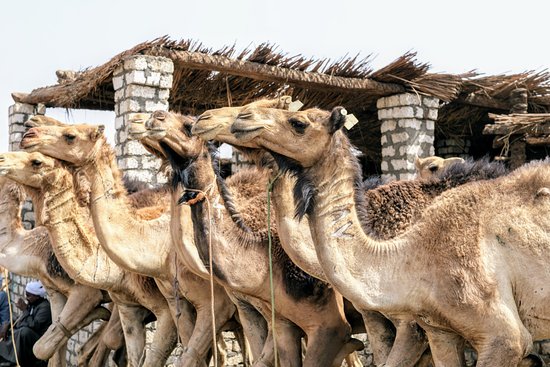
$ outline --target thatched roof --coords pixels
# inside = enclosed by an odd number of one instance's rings
[[[438,97],[444,104],[440,110],[437,127],[438,133],[445,136],[463,135],[472,130],[472,124],[482,119],[487,121],[487,112],[508,113],[510,106],[509,95],[517,87],[527,88],[529,99],[529,112],[550,112],[550,76],[547,71],[537,72],[530,71],[512,75],[480,76],[473,71],[460,75],[429,73],[429,64],[418,62],[412,52],[407,53],[388,65],[375,71],[370,68],[370,58],[346,57],[336,61],[325,59],[316,60],[299,55],[290,56],[268,43],[238,52],[234,46],[213,50],[191,40],[175,41],[163,37],[152,41],[142,43],[117,55],[103,65],[80,71],[61,80],[60,84],[36,89],[29,94],[13,93],[14,101],[35,104],[42,103],[48,107],[79,108],[106,110],[114,110],[113,72],[128,56],[139,54],[168,57],[174,61],[174,80],[169,101],[171,110],[187,114],[197,114],[207,109],[247,103],[255,99],[283,94],[290,94],[304,103],[306,107],[316,106],[327,109],[340,104],[357,115],[362,123],[350,131],[351,138],[369,154],[378,155],[379,133],[376,113],[376,101],[379,97],[408,92]]]

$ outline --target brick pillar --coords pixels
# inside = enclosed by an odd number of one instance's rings
[[[148,183],[153,186],[166,182],[166,177],[157,174],[161,162],[145,150],[139,142],[128,140],[128,121],[130,113],[143,112],[153,112],[157,110],[168,110],[168,100],[172,83],[173,63],[169,58],[140,55],[133,55],[124,60],[122,65],[116,69],[113,75],[113,84],[115,92],[115,110],[116,118],[115,122],[116,134],[115,139],[116,145],[117,163],[127,177],[143,182]]]
[[[422,157],[434,155],[434,129],[439,107],[439,100],[431,97],[420,96],[415,94],[405,93],[381,98],[377,101],[378,117],[381,122],[381,136],[382,155],[381,170],[385,179],[411,179],[415,177],[415,170],[414,161],[417,156]]]
[[[9,107],[9,115],[8,119],[9,129],[9,151],[15,151],[19,150],[19,144],[26,129],[23,124],[33,115],[38,114],[45,114],[45,105],[32,105],[17,102]],[[22,223],[25,229],[33,229],[35,222],[35,218],[31,201],[28,200],[24,202],[22,209]]]

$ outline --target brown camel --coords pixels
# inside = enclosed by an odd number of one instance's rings
[[[550,224],[546,219],[550,211],[550,165],[546,162],[530,164],[499,179],[476,182],[443,192],[424,212],[422,219],[403,234],[389,241],[377,241],[364,232],[359,221],[356,203],[364,200],[362,195],[356,194],[360,175],[359,164],[351,152],[351,145],[341,130],[346,118],[344,108],[336,108],[331,112],[312,109],[294,113],[273,109],[249,110],[240,116],[231,128],[239,139],[274,152],[279,164],[293,170],[298,176],[296,193],[306,193],[295,198],[300,203],[298,216],[308,215],[319,259],[328,278],[346,296],[366,308],[413,315],[427,332],[436,365],[444,365],[445,357],[431,343],[441,335],[456,333],[467,339],[478,352],[478,366],[514,366],[530,351],[532,339],[548,338],[550,332],[549,309],[550,290],[544,289],[548,279]]]
[[[171,163],[176,183],[182,184],[186,187],[205,191],[215,209],[212,242],[213,272],[219,280],[246,293],[255,295],[269,301],[269,283],[268,260],[265,250],[267,240],[260,228],[266,228],[266,201],[265,192],[266,176],[254,170],[240,172],[229,179],[226,187],[223,180],[216,180],[215,165],[211,159],[208,145],[202,140],[190,136],[191,120],[186,117],[158,110],[153,115],[149,125],[154,137],[161,139],[159,144]],[[275,308],[278,314],[299,326],[307,334],[308,346],[303,365],[340,365],[342,358],[353,350],[357,342],[349,339],[349,325],[344,321],[340,298],[324,283],[308,275],[293,264],[280,246],[278,239],[274,231],[275,258],[274,263],[275,285]],[[195,242],[204,261],[208,262],[208,240],[201,234],[210,232],[206,211],[201,202],[191,206],[195,228]],[[250,264],[251,258],[255,258],[255,269],[250,273],[242,261]],[[231,215],[223,214],[223,209],[216,205],[221,199]],[[234,208],[235,203],[239,203],[241,218]],[[243,269],[240,273],[231,269]],[[312,316],[304,319],[304,313]],[[243,255],[235,257],[235,252]],[[230,192],[236,196],[231,199]]]
[[[172,349],[175,341],[175,329],[165,300],[158,290],[152,279],[125,271],[112,262],[99,244],[91,226],[86,223],[86,210],[80,207],[75,193],[72,174],[58,161],[45,157],[41,153],[11,152],[0,155],[0,173],[23,186],[32,198],[38,222],[48,229],[52,240],[53,249],[62,266],[75,281],[97,288],[108,290],[111,298],[118,306],[125,337],[130,366],[138,366],[144,353],[145,343],[145,332],[143,323],[151,310],[157,318],[157,331],[151,347],[152,353],[145,353],[143,366],[157,366],[165,361]],[[43,174],[47,169],[49,174]]]
[[[78,125],[60,125],[54,126],[45,124],[30,130],[23,139],[22,146],[32,145],[34,149],[71,163],[79,173],[83,173],[90,181],[91,211],[95,229],[103,249],[113,261],[124,269],[153,277],[170,306],[172,316],[178,323],[178,330],[185,348],[181,362],[182,366],[202,365],[212,343],[210,287],[206,280],[197,276],[179,261],[173,246],[169,228],[170,218],[167,212],[160,215],[151,210],[137,212],[130,203],[122,183],[120,171],[114,162],[114,152],[101,135],[100,141],[85,139],[86,132],[82,133]],[[218,333],[222,330],[236,309],[221,286],[215,285],[215,322]],[[57,136],[61,137],[68,134],[74,137],[68,141],[65,137],[55,141],[50,134],[46,143],[35,135],[40,130],[55,129],[64,131]],[[180,305],[176,306],[173,281],[178,278],[179,291],[184,298],[179,300]],[[96,156],[91,153],[84,161],[81,154],[91,147],[99,149]],[[193,323],[191,303],[197,312],[197,322]],[[120,213],[125,213],[123,221],[115,221],[110,218],[120,217]],[[83,130],[91,128],[95,132],[100,128],[83,125]],[[164,211],[164,205],[159,208]]]
[[[37,357],[44,360],[50,360],[50,366],[66,366],[66,348],[67,342],[71,335],[94,320],[102,318],[107,319],[110,313],[99,304],[109,299],[100,290],[76,283],[70,278],[60,265],[52,250],[47,228],[37,227],[31,230],[24,230],[21,221],[21,208],[24,197],[23,192],[18,185],[0,177],[0,242],[0,265],[14,273],[40,279],[47,290],[51,305],[53,323],[43,336],[38,340],[34,347],[34,352]]]

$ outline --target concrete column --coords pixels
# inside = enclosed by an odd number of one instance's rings
[[[381,122],[381,137],[382,155],[381,170],[385,179],[411,179],[415,177],[415,170],[414,161],[417,156],[422,157],[434,155],[434,141],[435,123],[438,113],[439,102],[438,98],[427,97],[409,93],[380,98],[377,102],[378,117]]]
[[[174,68],[172,60],[167,58],[142,55],[133,55],[124,60],[123,64],[114,71],[113,78],[113,84],[115,92],[115,111],[116,117],[115,124],[116,134],[115,139],[116,145],[117,163],[127,177],[143,182],[148,183],[153,186],[166,182],[166,177],[157,174],[161,162],[145,150],[139,142],[128,140],[128,122],[130,113],[143,112],[153,112],[157,110],[168,110],[168,100],[173,78],[172,76]]]
[[[10,106],[9,109],[8,123],[9,127],[9,151],[15,151],[19,150],[19,144],[25,131],[24,123],[33,115],[38,114],[45,114],[45,107],[41,105],[36,106],[34,105],[16,102],[16,103]]]
[[[17,102],[9,107],[9,115],[8,119],[9,129],[9,151],[15,151],[19,150],[19,144],[26,129],[23,124],[33,115],[38,114],[45,114],[45,105],[32,105]],[[32,202],[30,200],[26,200],[23,205],[22,210],[22,223],[25,229],[32,229],[35,224],[35,216],[33,210]]]

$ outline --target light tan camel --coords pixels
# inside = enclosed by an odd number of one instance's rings
[[[464,158],[454,157],[446,158],[446,159],[436,156],[431,156],[423,158],[417,157],[415,160],[415,167],[417,171],[417,177],[421,179],[428,179],[432,177],[436,173],[441,171],[452,164],[460,163],[464,163]]]
[[[435,363],[439,366],[445,365],[445,357],[433,348],[432,340],[442,334],[459,333],[478,351],[478,366],[516,366],[531,348],[532,339],[548,338],[550,330],[550,292],[545,285],[549,282],[550,244],[550,165],[546,162],[529,164],[502,178],[465,185],[442,194],[424,212],[423,218],[402,235],[388,241],[377,241],[365,234],[358,219],[356,202],[363,200],[356,190],[361,176],[358,162],[351,152],[349,141],[341,130],[346,118],[344,108],[336,108],[331,112],[313,109],[294,113],[273,109],[249,110],[240,116],[231,128],[237,138],[274,152],[281,165],[291,165],[298,176],[301,191],[312,195],[295,198],[301,204],[299,216],[308,214],[319,260],[331,282],[347,297],[366,308],[412,315],[427,330]]]
[[[265,248],[267,241],[260,229],[266,229],[266,201],[265,192],[266,176],[254,170],[240,172],[229,179],[226,187],[223,181],[217,179],[208,146],[202,139],[190,137],[191,120],[183,116],[157,110],[152,116],[151,121],[147,124],[159,139],[162,150],[169,158],[176,179],[186,187],[205,191],[211,203],[223,202],[230,216],[220,208],[213,214],[215,227],[209,227],[206,210],[200,202],[191,206],[195,231],[195,240],[204,261],[208,260],[208,242],[202,233],[207,233],[212,229],[212,238],[214,273],[220,280],[242,292],[256,295],[269,302],[269,283],[268,260]],[[358,345],[349,336],[350,329],[343,316],[341,305],[342,299],[324,283],[306,274],[292,263],[282,249],[274,231],[275,258],[274,262],[275,286],[275,308],[277,313],[299,326],[307,334],[308,346],[303,365],[340,365],[343,357],[351,352]],[[250,264],[250,258],[254,258],[255,267],[251,274],[242,261]],[[238,203],[242,219],[233,208]],[[232,199],[229,195],[229,189],[236,196]],[[239,273],[232,269],[242,269]],[[304,313],[310,317],[304,318]]]
[[[38,222],[48,229],[52,240],[53,249],[62,266],[74,280],[93,287],[108,290],[111,298],[118,306],[125,337],[130,367],[140,365],[140,359],[144,357],[143,366],[157,366],[163,363],[173,348],[176,339],[174,326],[165,300],[152,279],[125,271],[116,265],[102,249],[91,227],[86,222],[86,210],[80,207],[75,193],[72,175],[61,163],[53,159],[45,157],[41,153],[11,152],[0,155],[0,174],[21,184],[32,198]],[[157,318],[157,330],[151,347],[152,353],[144,353],[145,343],[145,332],[143,322],[149,314],[149,309]],[[43,174],[47,169],[49,174]]]
[[[109,318],[109,311],[99,306],[103,302],[108,300],[107,294],[103,294],[100,290],[76,283],[69,277],[59,264],[57,259],[53,253],[48,233],[45,227],[37,227],[31,230],[24,230],[21,221],[21,208],[24,197],[23,191],[17,185],[0,176],[0,265],[14,273],[40,279],[47,290],[51,305],[53,323],[43,336],[37,341],[34,347],[34,353],[38,358],[49,361],[49,366],[66,366],[66,348],[67,342],[71,335],[94,320],[101,318],[105,319]]]
[[[126,270],[146,275],[154,278],[160,290],[168,301],[173,319],[177,322],[182,342],[186,348],[181,362],[182,366],[202,365],[211,345],[212,335],[212,328],[210,287],[207,281],[191,272],[188,268],[179,262],[171,239],[169,213],[149,213],[138,212],[131,206],[122,183],[120,172],[114,161],[113,151],[103,137],[98,141],[83,138],[81,128],[97,131],[99,127],[84,125],[61,125],[54,126],[45,124],[34,128],[27,133],[22,142],[23,146],[30,143],[36,149],[68,162],[77,167],[79,173],[83,173],[90,181],[91,211],[95,229],[103,249],[113,261]],[[216,285],[214,303],[217,332],[221,331],[234,313],[235,307],[221,287]],[[75,136],[69,141],[65,138],[43,142],[32,134],[52,128],[61,131],[57,136],[61,137],[65,135]],[[93,147],[99,149],[97,156],[92,153],[83,161],[82,153]],[[178,292],[185,298],[175,299],[174,281],[178,278]],[[191,318],[193,310],[191,303],[197,312],[197,323]],[[124,221],[116,221],[111,219],[119,216],[124,212]]]
[[[318,260],[307,220],[297,221],[294,216],[294,200],[292,196],[293,179],[287,175],[280,175],[276,164],[270,162],[271,179],[274,183],[273,190],[273,204],[275,216],[282,245],[293,261],[307,272],[322,280],[328,281]],[[394,344],[394,334],[388,320],[379,313],[366,310],[361,310],[376,364],[388,363],[390,365],[397,361],[403,366],[412,365],[418,360],[426,348],[427,342],[422,332],[411,319],[398,316],[391,317],[393,322],[397,328],[397,338]],[[251,148],[244,145],[231,134],[230,127],[240,113],[248,108],[261,107],[269,107],[269,99],[258,103],[254,103],[241,107],[228,107],[205,111],[197,120],[193,127],[193,133],[208,139],[213,139],[237,146],[247,154],[255,156],[253,160],[264,165],[270,160],[263,149]],[[271,102],[281,105],[276,99]]]

